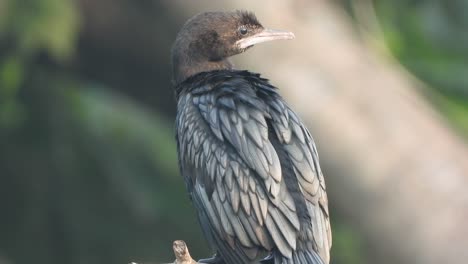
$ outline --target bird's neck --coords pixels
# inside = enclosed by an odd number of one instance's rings
[[[207,72],[216,70],[233,69],[233,65],[231,61],[227,58],[220,60],[212,61],[204,59],[197,59],[189,56],[185,56],[184,59],[179,60],[177,59],[173,61],[173,80],[174,84],[180,83],[189,77],[197,74],[203,72]]]

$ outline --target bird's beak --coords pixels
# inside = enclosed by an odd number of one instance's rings
[[[260,32],[237,41],[236,43],[240,49],[245,49],[259,43],[275,40],[290,40],[295,38],[295,37],[294,33],[286,31],[270,29],[264,29]]]

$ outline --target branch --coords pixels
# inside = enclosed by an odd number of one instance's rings
[[[177,240],[173,242],[173,249],[176,259],[173,264],[196,264],[197,262],[191,258],[188,248],[185,242],[181,240]]]
[[[173,251],[176,258],[174,262],[168,263],[166,264],[196,264],[199,262],[197,262],[193,259],[192,259],[187,246],[185,242],[182,240],[177,240],[173,242]],[[133,262],[129,263],[132,264],[137,264],[139,263]]]

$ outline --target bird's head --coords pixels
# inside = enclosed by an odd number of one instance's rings
[[[228,59],[231,56],[241,53],[256,44],[268,41],[286,39],[293,39],[295,35],[291,32],[268,29],[262,26],[253,13],[244,11],[237,11],[233,12],[207,12],[198,14],[186,22],[178,34],[172,49],[172,59],[174,79],[176,83],[194,74],[204,71],[231,68],[232,66]]]

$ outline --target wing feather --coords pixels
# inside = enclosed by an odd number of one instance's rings
[[[267,94],[265,100],[270,104],[270,114],[272,121],[274,131],[291,161],[293,169],[306,201],[311,220],[311,230],[309,234],[309,239],[313,240],[315,244],[315,250],[325,259],[329,260],[329,252],[332,242],[328,211],[328,202],[325,189],[325,184],[319,164],[318,156],[315,144],[308,130],[295,113],[284,103],[278,103],[279,99],[273,95]]]
[[[235,251],[224,254],[236,259],[251,260],[258,255],[260,249],[268,251],[275,247],[286,257],[292,257],[292,252],[296,249],[300,229],[315,243],[320,255],[331,246],[331,235],[328,216],[328,205],[323,178],[318,162],[318,155],[312,139],[308,131],[296,115],[285,104],[272,87],[264,83],[254,85],[245,79],[233,77],[217,86],[201,85],[187,93],[179,95],[178,105],[177,130],[178,149],[180,156],[181,168],[192,196],[196,197],[196,206],[209,222],[213,229],[210,235],[215,237],[212,241],[225,241],[226,245],[219,246],[218,250],[224,250],[228,247]],[[272,124],[272,131],[291,160],[292,170],[303,193],[307,200],[307,209],[311,216],[312,222],[310,228],[304,228],[298,213],[294,199],[289,192],[282,175],[282,167],[278,155],[269,138],[270,133],[268,124]]]

